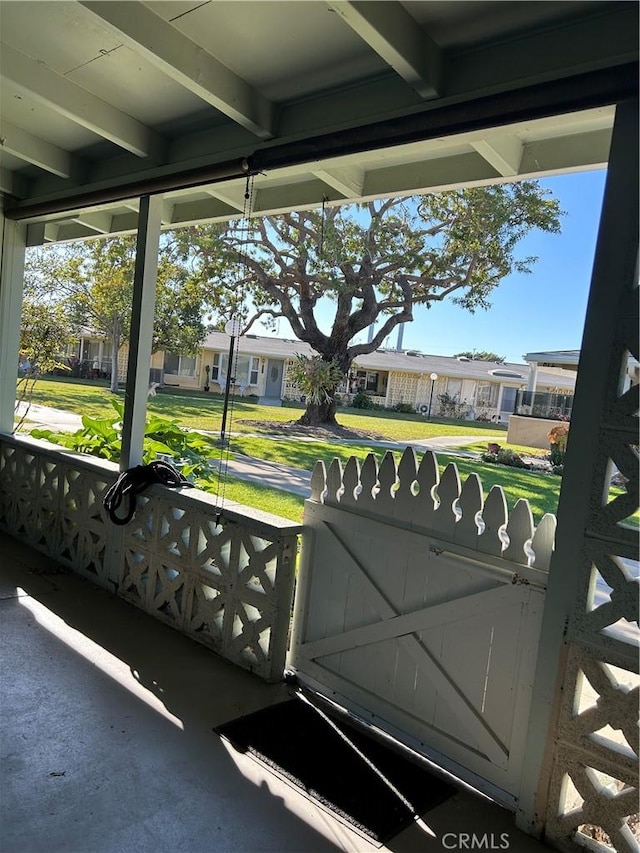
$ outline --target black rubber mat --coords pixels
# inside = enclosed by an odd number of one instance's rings
[[[456,793],[456,789],[401,753],[335,715],[331,717],[332,726],[316,708],[299,697],[235,720],[216,729],[219,735],[230,742],[235,749],[251,755],[378,844],[384,844],[412,822],[416,813],[421,815]],[[343,737],[335,730],[334,725],[342,732]]]

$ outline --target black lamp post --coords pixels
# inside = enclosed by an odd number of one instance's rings
[[[438,379],[438,375],[435,372],[430,374],[431,383],[431,387],[429,400],[428,413],[428,421],[431,417],[432,405],[432,401],[434,390],[435,381]]]

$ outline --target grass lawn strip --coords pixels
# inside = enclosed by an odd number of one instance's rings
[[[342,409],[337,413],[340,424],[346,427],[368,432],[389,441],[407,441],[453,435],[478,435],[479,440],[489,432],[488,440],[495,440],[495,435],[505,430],[500,425],[471,422],[465,423],[444,421],[430,422],[419,416],[386,411],[360,413],[352,409]],[[86,414],[92,417],[111,417],[114,411],[109,401],[112,396],[105,384],[89,381],[66,381],[55,379],[40,379],[36,384],[31,402],[69,411],[81,415]],[[178,420],[182,426],[212,432],[220,431],[223,405],[221,396],[201,393],[190,396],[159,393],[148,400],[148,411]],[[261,431],[259,422],[280,422],[284,424],[299,419],[304,407],[277,407],[263,406],[241,399],[233,399],[232,420],[231,427],[233,432],[252,433]]]
[[[365,443],[348,445],[318,441],[264,438],[255,437],[257,420],[288,422],[299,418],[301,407],[267,407],[243,400],[233,400],[233,431],[253,434],[233,437],[231,450],[245,455],[311,471],[317,459],[323,459],[327,465],[336,456],[345,464],[352,454],[363,460],[370,451],[381,458],[385,450]],[[483,452],[500,428],[494,424],[430,422],[416,415],[404,415],[393,412],[357,413],[347,409],[338,411],[338,421],[345,426],[369,431],[389,441],[404,442],[441,436],[478,435],[478,444],[466,448]],[[479,474],[486,494],[494,484],[502,485],[511,508],[519,498],[528,498],[537,523],[545,512],[556,512],[560,478],[519,469],[492,466],[475,460],[438,453],[441,469],[450,461],[455,461],[463,481],[472,471]],[[45,379],[38,381],[33,396],[33,402],[95,417],[112,417],[113,410],[110,404],[111,394],[105,385],[90,381],[66,381]],[[149,399],[148,410],[179,421],[182,426],[215,432],[220,428],[223,398],[202,393],[190,395],[166,393]],[[235,481],[233,496],[228,486],[227,496],[232,500],[258,507],[296,521],[301,520],[297,509],[303,503],[290,493],[285,500],[292,503],[287,507],[275,496],[283,494],[274,489],[264,492],[256,485]],[[241,424],[242,420],[252,420],[251,425]],[[246,497],[237,496],[241,491]]]

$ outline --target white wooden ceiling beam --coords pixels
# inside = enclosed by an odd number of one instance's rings
[[[0,52],[0,75],[41,103],[72,121],[140,157],[150,156],[154,134],[147,127],[43,64],[28,57],[8,45],[2,44]]]
[[[20,197],[26,194],[28,187],[28,181],[21,175],[7,168],[0,167],[0,193]]]
[[[98,234],[107,234],[111,232],[112,218],[112,214],[106,211],[94,212],[81,213],[71,219],[74,223],[81,225]]]
[[[42,223],[32,223],[27,226],[27,247],[39,246],[48,243],[52,243],[57,241],[59,232],[59,224],[56,222]]]
[[[161,206],[161,211],[160,215],[161,219],[161,225],[166,226],[172,224],[173,220],[174,211],[175,205],[173,202],[163,199],[163,202]]]
[[[328,0],[328,6],[334,11],[424,99],[434,98],[441,94],[442,53],[439,47],[424,31],[399,2],[392,0]]]
[[[71,177],[71,158],[68,152],[49,142],[7,121],[3,121],[0,130],[0,150],[5,151],[28,163],[32,164],[46,171],[63,178]]]
[[[206,189],[207,194],[226,204],[230,207],[242,213],[245,211],[245,206],[244,189],[239,189],[235,192],[228,188],[226,191],[220,190],[214,187],[211,187]]]
[[[365,175],[363,169],[356,167],[342,167],[333,169],[316,169],[313,173],[318,178],[331,187],[340,193],[346,198],[356,198],[362,195],[364,184]]]
[[[524,148],[522,141],[517,136],[505,136],[493,138],[478,140],[471,143],[473,148],[503,177],[510,177],[519,175]]]
[[[274,110],[271,102],[200,46],[141,3],[117,0],[80,0],[80,4],[116,33],[122,41],[169,77],[237,123],[261,138],[270,138],[273,134]]]

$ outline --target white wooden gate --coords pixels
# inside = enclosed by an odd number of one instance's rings
[[[379,469],[375,457],[369,456],[361,468],[353,457],[343,472],[337,459],[326,473],[322,462],[315,467],[311,498],[307,500],[290,664],[303,682],[512,808],[517,803],[548,566],[553,544],[555,516],[546,515],[535,532],[528,503],[520,500],[509,517],[503,490],[494,486],[484,504],[480,480],[472,473],[461,490],[457,466],[449,465],[439,481],[436,456],[426,453],[419,467],[413,450],[407,449],[397,469],[392,455],[387,453]]]

